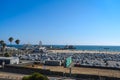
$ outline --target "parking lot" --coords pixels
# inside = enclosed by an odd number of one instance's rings
[[[70,54],[66,53],[32,53],[28,54],[18,55],[15,56],[20,58],[20,60],[36,61],[39,61],[44,64],[46,60],[47,61],[51,60],[56,61],[61,61],[59,62],[64,63],[64,61],[67,57],[71,56],[72,58],[73,63],[76,65],[92,66],[107,67],[120,68],[120,54],[111,54],[99,53],[101,54],[95,53],[68,53]]]

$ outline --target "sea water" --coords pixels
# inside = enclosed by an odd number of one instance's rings
[[[96,51],[107,51],[116,52],[120,52],[120,46],[99,46],[93,45],[95,46],[91,45],[73,45],[76,49],[74,50],[81,50],[85,51],[83,50]],[[45,46],[50,46],[58,48],[63,48],[67,45],[42,45]],[[12,45],[13,46],[11,47],[21,48],[24,46],[22,45]],[[8,46],[12,46],[10,45],[8,45]],[[35,46],[35,45],[34,44],[34,46]]]

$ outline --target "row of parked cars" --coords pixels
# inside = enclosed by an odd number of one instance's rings
[[[70,54],[66,53],[55,53],[57,54],[53,53],[29,53],[31,54],[16,55],[14,55],[20,58],[20,60],[40,61],[44,63],[45,65],[45,61],[48,66],[48,64],[51,65],[49,64],[53,65],[51,64],[61,65],[67,57],[71,56],[72,58],[73,64],[77,65],[92,66],[108,67],[113,67],[120,68],[120,54],[111,54],[99,53],[101,54],[95,53],[79,53],[81,54],[75,53],[68,53]]]

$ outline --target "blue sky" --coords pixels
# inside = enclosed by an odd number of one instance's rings
[[[41,40],[44,44],[60,44],[87,45],[120,45],[120,4],[119,6],[120,2],[119,0],[0,0],[0,39],[2,39],[6,41],[6,43],[9,43],[8,38],[12,36],[15,39],[19,39],[21,40],[21,44],[27,43],[36,44]]]

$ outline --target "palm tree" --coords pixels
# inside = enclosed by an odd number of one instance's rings
[[[2,45],[3,51],[5,49],[6,45],[6,43],[3,43]]]
[[[3,43],[2,46],[3,55],[4,57],[4,52],[6,45],[6,43]]]
[[[12,43],[14,39],[15,38],[11,37],[8,39],[9,41],[11,45]]]
[[[3,40],[0,40],[0,43],[1,47],[4,42]]]
[[[5,41],[0,41],[0,42],[2,46],[2,52],[4,58],[4,52],[6,45],[7,44],[3,42]],[[3,59],[2,66],[4,68],[5,61]]]
[[[18,45],[20,42],[20,40],[18,39],[14,42]]]
[[[4,42],[3,40],[0,40],[0,44],[1,46],[5,43]],[[2,48],[3,50],[2,46],[0,51],[2,52]]]
[[[20,40],[18,39],[14,42],[18,45],[20,42]],[[18,53],[19,55],[19,51],[18,49]]]
[[[9,37],[9,39],[8,39],[10,43],[11,48],[12,47],[12,43],[14,39],[13,37]],[[11,55],[13,52],[11,49],[10,51]]]

